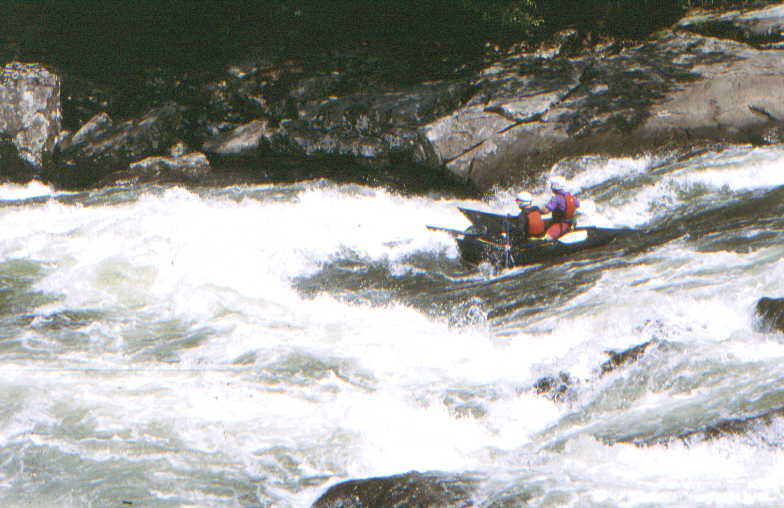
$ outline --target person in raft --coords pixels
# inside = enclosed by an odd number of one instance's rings
[[[520,209],[520,213],[517,217],[517,230],[520,233],[522,241],[527,241],[533,238],[542,237],[545,233],[545,225],[541,211],[538,206],[533,206],[533,198],[532,194],[526,191],[522,191],[516,197],[515,201]]]
[[[576,211],[580,205],[579,200],[566,190],[566,181],[564,177],[560,176],[554,176],[550,178],[549,185],[552,192],[553,196],[549,202],[544,208],[545,213],[552,213],[552,220],[551,225],[547,228],[546,235],[550,240],[555,240],[569,231],[573,228],[575,221],[574,217]]]

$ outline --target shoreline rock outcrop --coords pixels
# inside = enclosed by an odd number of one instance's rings
[[[129,164],[153,155],[165,155],[168,148],[177,142],[182,125],[182,107],[176,104],[169,104],[149,111],[139,118],[127,120],[118,124],[112,122],[108,115],[102,114],[93,118],[84,126],[77,131],[71,139],[64,142],[64,146],[59,155],[60,162],[71,165],[85,165],[100,166],[107,174],[114,171],[127,169]]]
[[[393,77],[359,48],[349,57],[334,56],[305,63],[265,56],[229,65],[220,73],[205,74],[151,70],[138,96],[126,103],[146,104],[146,108],[121,108],[120,92],[89,85],[78,77],[67,78],[83,84],[84,94],[68,93],[64,109],[92,119],[85,123],[65,122],[75,134],[60,133],[59,78],[42,67],[15,63],[7,65],[0,92],[6,95],[0,111],[0,134],[12,136],[21,157],[36,167],[46,166],[49,153],[55,155],[49,175],[77,173],[82,165],[96,182],[146,157],[166,155],[165,149],[181,138],[217,162],[227,158],[292,157],[307,160],[334,159],[350,162],[371,172],[409,165],[471,184],[478,190],[513,184],[542,172],[565,157],[595,154],[633,155],[650,150],[689,147],[703,143],[736,143],[769,144],[784,141],[784,3],[756,10],[690,14],[646,42],[601,42],[586,47],[574,30],[558,34],[554,41],[532,50],[518,46],[498,62],[417,85]],[[31,108],[20,100],[26,85],[40,105]]]
[[[11,62],[0,69],[0,135],[8,136],[16,147],[20,158],[29,164],[32,168],[39,169],[50,162],[61,127],[62,116],[60,91],[61,85],[60,77],[41,65],[33,63]]]

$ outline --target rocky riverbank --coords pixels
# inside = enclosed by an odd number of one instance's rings
[[[291,157],[306,160],[339,160],[371,172],[392,171],[403,166],[428,174],[443,174],[482,190],[531,178],[565,157],[599,153],[630,154],[719,142],[769,144],[784,140],[784,3],[749,12],[703,13],[686,17],[651,40],[635,44],[612,42],[588,44],[569,30],[539,48],[517,48],[493,64],[453,78],[405,86],[366,60],[360,48],[356,53],[308,63],[265,57],[230,64],[220,73],[174,73],[163,70],[149,72],[144,89],[130,99],[127,90],[94,83],[35,64],[7,63],[0,75],[0,170],[8,179],[43,178],[59,184],[88,186],[127,180],[184,179],[197,182],[228,161],[254,162],[264,158]],[[148,157],[162,157],[152,166]]]

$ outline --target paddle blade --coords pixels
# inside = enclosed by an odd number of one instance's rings
[[[567,233],[557,239],[558,242],[565,244],[573,244],[585,241],[588,237],[588,230],[576,230]]]

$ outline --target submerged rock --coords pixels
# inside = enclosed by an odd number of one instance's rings
[[[60,92],[61,82],[58,76],[39,64],[12,62],[0,69],[0,135],[9,136],[18,150],[19,156],[34,168],[41,168],[48,162],[52,155],[61,126],[62,114],[60,100]]]
[[[716,422],[697,429],[686,431],[672,438],[664,440],[658,440],[645,444],[653,444],[670,441],[676,439],[687,442],[711,440],[729,436],[744,435],[750,435],[761,431],[777,422],[781,422],[784,417],[784,407],[779,407],[746,417],[730,418],[722,419]],[[778,443],[768,442],[769,445],[780,448],[783,444],[779,438]]]
[[[780,331],[784,332],[784,298],[775,298],[763,297],[757,301],[755,310],[756,328],[760,331],[768,332],[773,331]]]
[[[351,480],[332,486],[313,503],[313,508],[357,508],[380,507],[414,507],[465,508],[474,506],[473,495],[479,481],[473,478],[443,473],[421,473],[412,471],[408,473],[393,476]]]
[[[624,365],[637,361],[652,344],[659,344],[660,341],[652,340],[623,351],[621,352],[610,351],[606,352],[610,355],[610,359],[605,362],[601,365],[601,374],[604,375]]]
[[[562,402],[566,397],[569,389],[575,382],[567,372],[561,372],[556,376],[546,376],[539,379],[533,386],[536,393],[544,396],[556,402]]]

